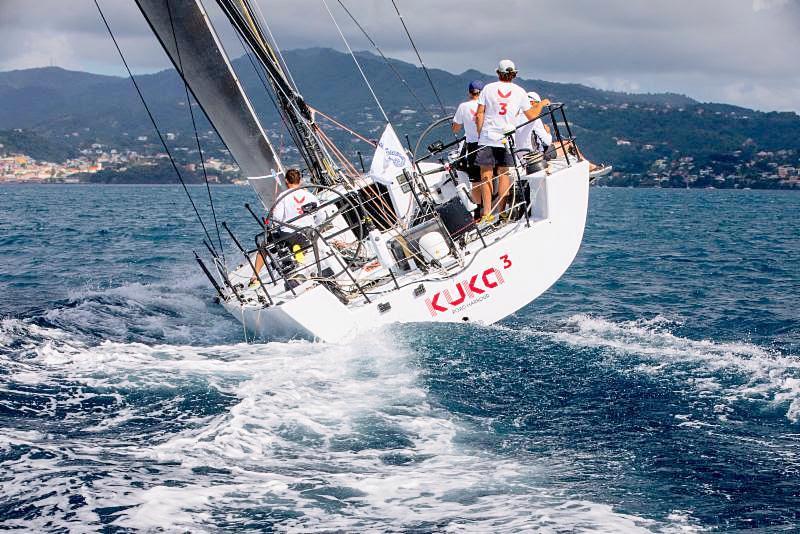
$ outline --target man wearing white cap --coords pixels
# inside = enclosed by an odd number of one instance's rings
[[[516,149],[525,149],[544,152],[546,160],[558,157],[563,157],[565,152],[575,153],[582,161],[585,157],[574,143],[566,143],[554,140],[552,135],[541,119],[531,122],[521,113],[518,117],[519,126],[516,131],[514,140]],[[598,165],[589,161],[591,178],[603,176],[611,172],[612,166],[602,164]],[[535,91],[529,91],[527,95],[532,106],[536,106],[541,100],[540,96]],[[533,133],[539,146],[533,146]]]
[[[553,140],[552,135],[548,130],[543,121],[539,118],[532,122],[527,119],[524,114],[519,114],[517,118],[519,126],[516,131],[514,141],[516,149],[526,149],[532,151],[545,151],[548,147],[552,145]],[[541,102],[540,95],[532,90],[526,94],[532,106],[536,105]],[[534,133],[539,146],[533,146],[533,139]]]
[[[480,148],[476,157],[476,162],[481,168],[482,221],[491,223],[494,218],[491,205],[493,175],[496,166],[498,174],[498,212],[502,213],[505,208],[506,198],[511,184],[509,168],[515,165],[514,157],[509,149],[506,134],[514,131],[517,124],[517,117],[521,112],[528,120],[538,116],[544,106],[549,105],[549,100],[544,100],[536,106],[532,106],[524,89],[512,82],[518,72],[512,60],[505,59],[500,61],[497,70],[499,81],[485,85],[479,98],[476,119]]]

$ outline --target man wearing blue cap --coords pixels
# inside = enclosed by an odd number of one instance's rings
[[[461,155],[465,164],[464,168],[472,185],[472,197],[474,202],[480,204],[481,198],[479,186],[480,180],[480,168],[475,164],[475,159],[478,148],[478,135],[476,119],[478,99],[484,84],[481,80],[474,80],[469,85],[468,90],[470,99],[460,104],[453,118],[452,131],[457,135],[463,126],[465,133],[465,142],[463,146]]]

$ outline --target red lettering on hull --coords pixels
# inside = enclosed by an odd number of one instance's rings
[[[432,317],[437,317],[439,313],[444,313],[465,303],[474,300],[487,292],[505,283],[504,277],[499,269],[491,267],[481,273],[473,275],[467,280],[456,283],[453,291],[446,289],[436,293],[425,301],[429,312]],[[502,256],[504,269],[510,268],[511,264],[507,255]],[[447,304],[439,301],[442,296]],[[453,296],[454,292],[459,294],[454,300]]]

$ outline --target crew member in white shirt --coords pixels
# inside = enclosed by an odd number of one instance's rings
[[[289,169],[286,173],[285,178],[287,186],[287,190],[273,209],[271,219],[278,227],[281,233],[295,233],[295,229],[280,223],[288,223],[295,227],[304,228],[314,225],[313,215],[305,215],[304,207],[310,204],[319,205],[319,200],[309,189],[299,189],[301,182],[301,172],[296,169]]]
[[[273,237],[273,241],[285,241],[294,252],[296,247],[301,248],[306,241],[305,237],[295,231],[294,228],[304,228],[314,225],[313,215],[307,214],[307,210],[311,205],[315,208],[320,205],[319,199],[308,189],[300,189],[301,181],[301,172],[297,169],[288,169],[285,175],[287,190],[281,195],[280,199],[274,207],[271,214],[271,221],[277,225],[278,231]],[[259,273],[265,264],[262,254],[256,254],[255,271]],[[250,286],[257,282],[255,274],[250,280]],[[290,227],[280,223],[287,223],[293,225]]]
[[[524,124],[529,121],[522,115],[518,115],[518,126],[515,135],[515,148],[520,149],[526,148],[532,151],[540,151],[544,153],[546,161],[564,156],[567,151],[582,160],[587,160],[575,143],[555,141],[547,125],[540,119]],[[595,164],[590,161],[590,177],[595,178],[609,173],[613,167],[602,164]],[[532,106],[536,105],[542,101],[538,93],[531,91],[527,93]],[[533,133],[540,146],[533,147]]]
[[[494,220],[491,203],[494,169],[497,168],[498,178],[498,214],[504,211],[508,192],[511,184],[509,168],[515,165],[514,157],[509,148],[506,135],[514,131],[517,124],[517,115],[521,113],[528,119],[532,119],[539,115],[543,107],[550,104],[549,100],[544,100],[537,106],[532,106],[524,89],[511,81],[517,76],[517,69],[511,60],[505,59],[500,61],[497,70],[499,80],[485,86],[479,97],[476,119],[480,148],[475,159],[481,170],[482,221],[489,223]]]
[[[539,117],[533,123],[528,120],[523,113],[518,116],[518,127],[515,134],[514,139],[515,148],[519,150],[527,149],[532,152],[544,152],[553,144],[553,138],[547,127]],[[532,106],[537,105],[541,100],[540,96],[535,91],[529,91],[527,95]],[[534,137],[534,133],[537,142],[537,146],[533,145]],[[521,156],[525,156],[522,152]]]
[[[481,204],[480,177],[480,168],[476,165],[475,160],[478,149],[478,135],[476,119],[479,95],[484,86],[483,81],[475,80],[469,84],[468,91],[470,99],[460,104],[453,118],[452,129],[453,133],[458,134],[463,126],[465,134],[465,141],[460,156],[463,160],[465,169],[472,187],[471,192],[472,199],[476,204]]]

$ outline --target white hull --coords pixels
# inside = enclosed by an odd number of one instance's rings
[[[391,323],[428,322],[475,322],[481,324],[492,324],[517,311],[537,298],[558,280],[572,263],[578,251],[583,237],[588,205],[589,173],[587,162],[580,162],[534,181],[537,193],[532,202],[530,225],[523,219],[505,226],[487,236],[485,249],[479,239],[468,245],[464,268],[446,277],[418,272],[397,278],[401,288],[370,296],[371,303],[361,300],[345,305],[323,286],[317,285],[284,302],[267,307],[257,304],[241,304],[234,299],[222,303],[242,323],[249,338],[268,339],[304,338],[332,342],[340,342],[367,330]],[[414,293],[420,285],[424,285],[424,295]],[[242,280],[248,271],[242,271]]]

